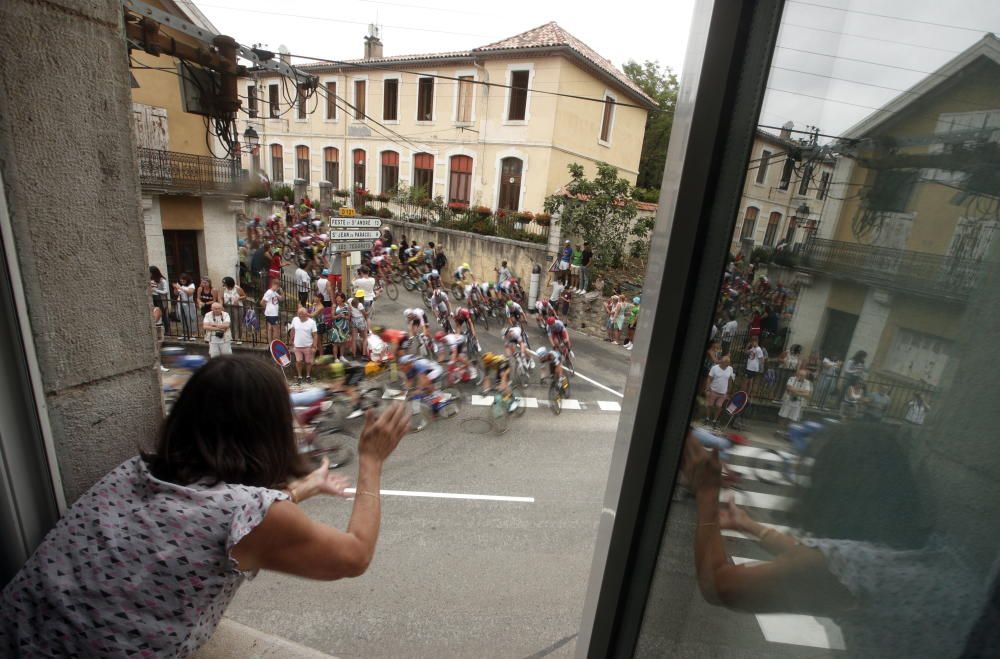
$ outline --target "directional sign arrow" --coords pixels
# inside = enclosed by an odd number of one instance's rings
[[[369,240],[367,241],[337,242],[329,244],[329,250],[332,252],[355,251],[366,251],[372,249],[374,242]]]
[[[367,230],[362,229],[358,230],[331,230],[329,236],[331,240],[372,240],[380,237],[380,231],[376,230]]]
[[[382,223],[381,219],[373,218],[354,217],[352,218],[331,218],[330,223],[331,228],[351,229],[358,228],[368,228],[377,229],[381,227]]]

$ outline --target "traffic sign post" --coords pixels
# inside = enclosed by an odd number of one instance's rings
[[[373,218],[354,217],[352,218],[331,218],[330,223],[331,229],[380,229],[382,225],[381,219]]]
[[[379,230],[357,229],[346,229],[342,230],[330,230],[329,235],[330,241],[350,241],[373,240],[377,239],[381,234]]]
[[[355,241],[331,243],[329,248],[331,252],[339,252],[364,251],[371,250],[374,245],[374,241],[367,240],[369,241]]]

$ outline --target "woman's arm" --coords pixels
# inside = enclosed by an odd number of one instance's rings
[[[376,419],[374,412],[368,411],[365,428],[359,441],[359,473],[352,515],[346,531],[341,531],[312,520],[295,503],[282,501],[273,504],[262,522],[233,547],[231,554],[243,570],[269,569],[314,579],[329,580],[359,576],[366,571],[374,555],[380,524],[380,481],[383,464],[408,429],[409,415],[403,405],[395,404]],[[332,493],[323,474],[318,470],[304,484],[293,483],[289,489],[298,502],[320,493]]]

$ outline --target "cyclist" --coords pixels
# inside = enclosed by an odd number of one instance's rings
[[[512,279],[508,278],[497,282],[496,288],[501,299],[509,301],[513,298],[511,298]]]
[[[523,318],[524,314],[523,308],[517,303],[512,300],[507,300],[506,305],[506,314],[509,326],[519,326]]]
[[[432,269],[420,277],[425,291],[429,292],[433,295],[434,290],[441,285],[440,273],[437,269]]]
[[[488,394],[491,388],[501,393],[504,401],[511,400],[508,410],[512,411],[516,406],[516,400],[513,396],[510,386],[510,364],[508,358],[488,351],[481,357],[484,371],[483,378],[483,393]],[[491,371],[495,373],[493,379],[489,377]]]
[[[408,324],[410,337],[415,337],[420,334],[425,334],[429,337],[427,313],[421,308],[408,308],[403,312]]]
[[[344,394],[350,398],[353,404],[352,411],[347,415],[346,419],[353,419],[362,415],[364,411],[361,406],[361,398],[360,393],[357,389],[365,374],[365,367],[359,363],[353,362],[344,363],[339,361],[334,361],[330,367],[332,378],[330,389]]]
[[[518,325],[512,325],[504,330],[502,335],[504,340],[504,350],[508,357],[513,356],[514,350],[519,349],[522,356],[527,357],[526,351],[527,349],[523,333],[523,329]]]
[[[406,331],[395,329],[386,329],[381,332],[380,337],[385,344],[389,345],[388,359],[398,359],[408,344],[410,336]]]
[[[402,355],[398,361],[401,371],[407,380],[407,386],[429,396],[433,395],[436,385],[444,373],[443,367],[437,362],[424,358],[418,358],[412,355]]]
[[[459,307],[454,313],[454,318],[456,322],[456,331],[460,331],[464,328],[469,334],[471,339],[475,341],[478,346],[479,341],[473,315],[469,309],[464,307]]]
[[[536,355],[539,364],[547,364],[549,368],[549,376],[555,378],[555,382],[560,382],[564,389],[568,386],[568,382],[564,381],[563,376],[562,357],[557,351],[549,349],[543,346],[538,348]],[[543,376],[542,381],[546,378]]]
[[[450,324],[447,320],[452,314],[448,295],[440,285],[440,278],[431,293],[431,306],[435,313],[438,323],[443,327]]]
[[[440,331],[435,334],[435,342],[449,350],[449,355],[447,361],[448,365],[457,364],[464,370],[469,369],[470,364],[467,353],[468,340],[465,335],[454,333],[447,333]]]
[[[415,241],[406,251],[404,255],[407,266],[412,269],[412,270],[415,275],[419,275],[420,271],[420,267],[422,260],[422,251],[419,245]]]
[[[455,270],[454,275],[454,279],[457,281],[464,281],[466,273],[471,274],[471,270],[468,263],[463,263]]]
[[[376,239],[373,244],[371,252],[374,259],[374,257],[383,255],[383,243],[381,239]]]
[[[536,321],[540,329],[546,329],[546,319],[550,317],[557,318],[556,310],[548,299],[540,299],[535,303],[536,315]]]
[[[547,327],[547,335],[553,349],[561,353],[561,346],[565,345],[567,351],[572,351],[572,343],[569,337],[568,331],[563,322],[555,317],[549,317],[546,321]]]

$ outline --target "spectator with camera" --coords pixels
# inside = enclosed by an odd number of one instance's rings
[[[792,377],[787,380],[785,393],[778,414],[782,429],[786,432],[789,425],[800,420],[804,406],[812,394],[812,385],[808,377],[808,371],[804,368],[799,368]]]
[[[213,302],[208,313],[203,318],[203,326],[209,346],[209,357],[232,354],[231,318],[229,313],[225,312],[220,302]]]

